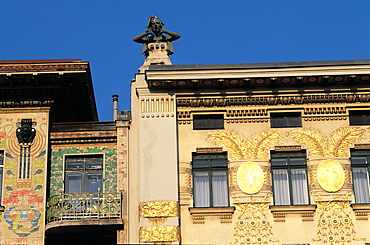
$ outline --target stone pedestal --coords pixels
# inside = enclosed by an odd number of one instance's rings
[[[164,42],[159,42],[161,43],[150,43],[148,44],[149,52],[148,50],[148,55],[145,60],[143,65],[139,68],[139,73],[144,73],[149,67],[149,65],[172,65],[170,58],[167,52],[168,47],[168,43]]]

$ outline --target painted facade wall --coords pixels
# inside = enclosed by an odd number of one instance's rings
[[[77,145],[53,145],[52,149],[51,158],[50,190],[50,196],[56,195],[60,194],[64,192],[64,181],[65,155],[93,154],[104,154],[104,177],[103,182],[104,190],[100,190],[103,192],[110,193],[117,193],[117,153],[116,144],[79,144]]]
[[[22,109],[0,109],[0,150],[4,151],[3,191],[1,203],[5,208],[4,212],[0,215],[0,244],[44,244],[44,226],[46,199],[46,186],[48,146],[49,112],[48,108],[24,108]],[[20,143],[19,137],[17,139],[17,130],[22,130],[20,125],[23,119],[31,119],[32,123],[32,127],[35,132],[34,138],[27,143]],[[19,168],[23,165],[23,170]]]

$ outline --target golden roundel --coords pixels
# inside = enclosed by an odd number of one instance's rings
[[[344,184],[345,176],[344,171],[341,165],[338,161],[329,159],[325,160],[320,163],[317,169],[317,178],[318,182],[323,189],[328,192],[336,192],[340,190]]]
[[[249,161],[241,164],[237,172],[237,182],[240,189],[244,192],[248,194],[254,194],[258,192],[262,189],[264,182],[264,174],[262,169],[259,164],[256,163],[251,161]]]

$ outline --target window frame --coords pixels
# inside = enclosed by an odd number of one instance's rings
[[[92,174],[100,174],[101,176],[101,182],[100,193],[104,192],[104,178],[105,160],[105,156],[103,153],[93,154],[95,153],[91,154],[85,153],[87,154],[68,154],[64,155],[63,165],[64,167],[64,192],[67,193],[96,193],[94,192],[88,192],[89,186],[89,182],[88,184],[89,179],[88,176]],[[67,169],[67,159],[70,158],[84,158],[86,159],[90,157],[101,157],[101,169],[86,169],[86,164],[88,161],[84,161],[84,169]],[[80,174],[82,183],[81,186],[81,192],[66,192],[69,188],[69,183],[67,182],[69,174]]]
[[[295,206],[310,205],[311,202],[310,197],[310,193],[307,163],[307,156],[305,150],[299,151],[289,151],[285,152],[281,151],[271,151],[270,156],[271,156],[270,161],[271,171],[272,189],[273,195],[274,205],[279,206]],[[292,187],[293,186],[292,181],[292,170],[297,169],[301,169],[304,168],[306,181],[305,185],[307,189],[307,203],[303,204],[294,204],[294,199]],[[289,200],[289,204],[276,204],[275,191],[275,187],[273,170],[279,170],[279,169],[283,170],[287,170],[288,182]],[[277,165],[273,166],[272,159],[286,159],[286,165]],[[291,165],[291,159],[302,159],[303,157],[305,165]]]
[[[370,110],[349,110],[349,125],[351,126],[355,126],[370,125]],[[359,123],[353,122],[354,115],[355,116],[361,116],[361,123]]]
[[[302,113],[297,111],[295,112],[270,112],[270,124],[271,128],[285,128],[302,127]],[[289,125],[289,121],[287,121],[291,118],[298,118],[299,120],[299,124]],[[283,122],[283,125],[275,125],[277,124],[273,121],[279,118],[282,118]]]
[[[193,193],[193,208],[211,208],[230,207],[229,184],[228,160],[227,156],[227,152],[217,153],[196,153],[192,152],[192,160],[191,164],[192,168],[192,179],[193,187],[192,185]],[[195,187],[195,176],[194,172],[207,172],[208,174],[209,205],[210,206],[197,206],[195,202],[196,200],[195,195],[196,197],[196,192],[194,191]],[[213,189],[213,183],[212,179],[213,177],[212,172],[226,172],[226,191],[227,193],[225,197],[227,202],[226,206],[213,206],[213,198],[214,197],[212,189]],[[194,160],[199,160],[207,157],[208,165],[207,167],[194,167]],[[213,167],[212,164],[212,160],[217,160],[221,159],[225,161],[225,166]]]
[[[193,130],[207,130],[224,129],[224,114],[194,114],[193,117]],[[197,125],[196,121],[200,121],[198,120],[206,120],[206,126],[204,127]],[[222,127],[220,126],[212,126],[212,120],[216,121],[222,121]]]
[[[351,157],[350,159],[351,163],[352,187],[354,195],[355,200],[355,204],[370,204],[370,197],[368,202],[357,202],[358,194],[356,196],[355,186],[355,182],[354,173],[353,169],[357,167],[358,168],[366,168],[367,172],[367,185],[368,193],[370,193],[370,175],[369,177],[370,171],[370,150],[360,149],[362,150],[351,149]],[[365,164],[357,164],[352,162],[353,157],[365,157],[367,163]]]

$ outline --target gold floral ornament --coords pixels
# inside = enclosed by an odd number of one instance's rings
[[[153,243],[171,242],[180,241],[180,231],[179,227],[175,226],[153,226],[149,227],[140,227],[139,233],[140,241],[141,242],[155,242]]]
[[[289,134],[293,139],[305,146],[308,150],[311,158],[328,157],[347,157],[349,152],[349,146],[351,145],[363,137],[365,130],[358,127],[344,127],[338,129],[331,133],[329,137],[325,135],[320,131],[316,129],[306,128],[307,129],[297,130],[291,131]]]
[[[348,193],[342,200],[338,196],[329,201],[323,201],[321,197],[317,194],[317,218],[318,222],[317,227],[317,238],[312,240],[321,244],[333,244],[350,245],[354,243],[354,241],[365,241],[365,238],[356,238],[356,231],[352,219],[351,214],[352,210],[351,206],[351,202],[348,198]]]
[[[248,194],[254,194],[260,191],[264,184],[264,174],[262,169],[259,164],[256,163],[251,161],[247,161],[249,162],[244,162],[239,168],[237,172],[237,182],[240,189],[244,192]]]
[[[140,204],[140,216],[149,218],[150,217],[177,217],[179,214],[178,202],[176,201],[152,201],[148,202],[144,202]]]
[[[320,185],[325,191],[330,192],[336,192],[340,190],[344,184],[345,176],[344,171],[341,165],[338,161],[329,159],[325,160],[320,163],[317,169],[317,179]]]
[[[237,220],[234,229],[235,233],[234,234],[235,240],[229,244],[252,244],[254,245],[271,244],[275,243],[278,244],[279,240],[273,238],[272,226],[269,221],[269,195],[266,195],[262,200],[257,202],[257,198],[250,199],[247,203],[242,203],[238,200],[239,203],[235,203]]]
[[[264,130],[246,139],[242,137],[236,132],[232,130],[217,130],[209,134],[207,139],[217,145],[224,147],[228,151],[230,160],[258,159],[267,159],[269,151],[277,142],[281,141],[282,137],[282,132],[275,130]]]

